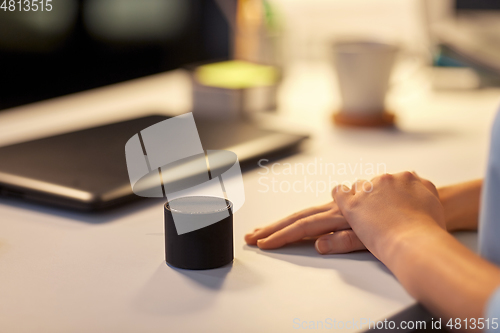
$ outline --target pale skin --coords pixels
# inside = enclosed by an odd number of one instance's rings
[[[333,201],[324,205],[303,210],[265,227],[257,229],[245,236],[246,243],[268,251],[305,238],[316,237],[315,248],[321,254],[334,254],[365,250],[369,251],[389,268],[409,293],[436,315],[446,318],[484,318],[486,305],[491,295],[500,284],[500,269],[477,255],[458,242],[449,232],[459,230],[476,230],[478,225],[479,200],[482,181],[478,180],[437,189],[430,181],[420,178],[415,172],[405,172],[392,175],[387,174],[374,178],[371,182],[373,189],[363,181],[359,181],[350,188],[339,186],[332,191]]]

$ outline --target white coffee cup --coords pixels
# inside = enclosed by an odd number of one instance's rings
[[[360,116],[371,116],[382,115],[385,111],[385,97],[388,89],[391,72],[397,52],[397,47],[393,45],[376,42],[362,41],[352,41],[350,42],[338,42],[334,44],[334,59],[342,101],[341,113],[345,115]]]

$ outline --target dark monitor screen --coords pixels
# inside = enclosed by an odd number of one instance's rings
[[[456,0],[456,8],[459,9],[484,10],[500,10],[500,1],[496,0]]]
[[[136,78],[177,68],[189,63],[228,58],[230,54],[230,34],[227,11],[222,11],[218,4],[218,0],[37,0],[38,8],[29,7],[30,1],[12,1],[16,6],[0,8],[0,109],[12,107]]]

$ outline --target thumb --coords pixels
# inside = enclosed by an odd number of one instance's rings
[[[321,254],[335,254],[352,252],[366,249],[352,229],[346,229],[348,230],[343,230],[324,235],[318,238],[315,243],[316,250]]]

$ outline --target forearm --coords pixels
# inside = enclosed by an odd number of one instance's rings
[[[398,242],[392,249],[392,255],[386,255],[387,260],[383,260],[412,296],[427,307],[430,311],[446,318],[477,318],[484,317],[486,304],[493,291],[500,285],[500,269],[473,253],[457,241],[453,236],[437,226],[431,229],[415,231],[411,234],[403,235]]]
[[[439,196],[445,212],[446,224],[448,231],[465,230],[477,230],[479,211],[479,204],[482,180],[475,180],[473,181],[443,187],[438,189]]]

